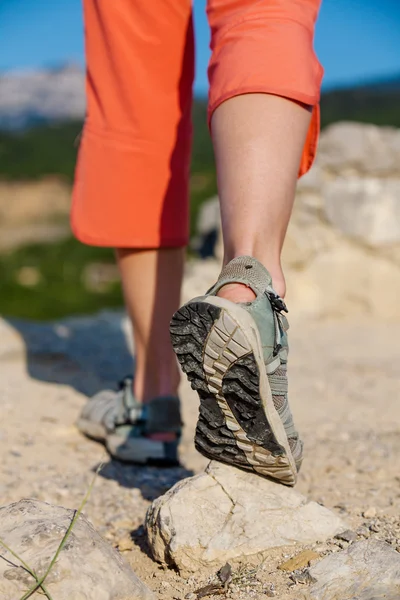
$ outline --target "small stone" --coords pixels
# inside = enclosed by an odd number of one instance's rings
[[[342,540],[348,542],[353,542],[357,540],[357,534],[353,531],[349,530],[345,530],[345,531],[335,536],[337,540]]]
[[[308,584],[315,583],[316,581],[311,575],[309,570],[308,569],[300,573],[293,573],[291,576],[292,581],[297,584]]]
[[[348,510],[346,505],[341,503],[334,505],[334,508],[338,510],[342,513],[344,513]]]
[[[316,552],[319,554],[325,553],[330,551],[331,547],[329,544],[323,544],[316,547]]]
[[[309,565],[310,561],[315,559],[320,558],[320,555],[316,552],[312,550],[304,550],[304,551],[293,557],[289,560],[282,564],[278,566],[278,570],[289,571],[293,571],[301,569]]]
[[[197,596],[197,595],[192,592],[189,593],[185,595],[185,600],[196,600]]]
[[[217,575],[222,584],[226,585],[232,578],[232,569],[231,564],[227,563],[218,571]]]
[[[19,451],[15,449],[11,449],[10,452],[11,455],[15,457],[20,458],[22,455],[20,451],[19,453]]]
[[[369,519],[371,519],[375,517],[377,512],[375,507],[370,507],[365,511],[363,513],[363,517]]]
[[[360,536],[368,538],[370,536],[370,532],[368,528],[366,526],[362,525],[356,531],[357,535]]]
[[[130,551],[134,548],[134,544],[133,541],[130,536],[126,536],[117,542],[117,546],[119,551],[122,552]]]

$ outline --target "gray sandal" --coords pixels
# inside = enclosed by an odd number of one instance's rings
[[[78,429],[87,436],[105,444],[111,456],[122,461],[139,464],[157,464],[167,466],[175,466],[179,464],[178,452],[182,423],[180,413],[180,403],[178,397],[159,397],[146,404],[141,404],[134,398],[132,388],[132,378],[127,378],[121,383],[119,391],[106,390],[99,393],[89,400],[83,409],[77,424]],[[172,433],[176,435],[176,440],[169,442],[156,441],[147,437],[153,433]]]

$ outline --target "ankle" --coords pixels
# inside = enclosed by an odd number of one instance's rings
[[[274,271],[274,270],[269,269],[272,279],[272,286],[274,290],[281,298],[285,298],[286,292],[286,283],[284,275],[282,270],[279,265],[279,269]]]
[[[138,364],[136,369],[133,385],[134,397],[140,402],[145,404],[156,398],[166,396],[177,396],[180,382],[180,372],[175,360],[173,366],[169,370],[162,369],[160,372],[159,367],[146,368],[144,373]]]

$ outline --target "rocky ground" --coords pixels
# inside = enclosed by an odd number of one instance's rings
[[[182,384],[185,431],[181,450],[182,468],[166,470],[133,467],[110,461],[100,445],[81,436],[73,424],[87,396],[127,374],[130,368],[129,344],[126,323],[118,314],[107,313],[94,318],[69,320],[53,325],[45,325],[0,321],[0,497],[2,506],[29,497],[72,508],[79,505],[99,463],[104,462],[85,512],[100,534],[119,550],[141,579],[162,599],[196,598],[195,590],[215,581],[215,572],[201,572],[189,578],[159,566],[150,557],[143,526],[146,511],[152,501],[182,478],[201,471],[208,462],[195,452],[192,442],[197,410],[197,399],[186,383]],[[400,552],[400,479],[398,465],[400,446],[400,370],[400,323],[353,317],[347,320],[300,318],[293,315],[291,322],[290,396],[297,423],[305,439],[306,457],[298,484],[299,491],[343,517],[349,531],[343,536],[309,546],[286,547],[255,556],[242,563],[233,561],[232,581],[220,597],[243,599],[271,597],[298,600],[306,596],[308,576],[304,569],[308,562],[318,562],[318,557],[338,552],[358,540],[373,538],[385,541]],[[300,560],[297,570],[277,568],[305,549],[315,552]],[[200,283],[195,267],[187,281]]]

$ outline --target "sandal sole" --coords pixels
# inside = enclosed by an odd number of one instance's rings
[[[192,386],[199,393],[200,401],[199,419],[196,430],[195,443],[197,450],[208,458],[220,461],[291,486],[297,482],[297,471],[283,424],[274,406],[264,363],[261,343],[257,327],[249,313],[238,305],[218,297],[209,298],[190,302],[177,311],[172,319],[170,329],[172,345],[183,370]]]
[[[132,464],[152,466],[172,467],[179,466],[179,461],[175,458],[166,456],[166,444],[173,448],[173,453],[177,455],[178,442],[161,442],[145,438],[140,438],[124,439],[117,435],[111,434],[107,436],[106,446],[108,451],[112,457],[122,462]]]

